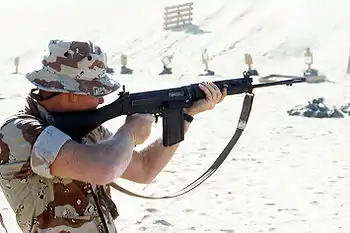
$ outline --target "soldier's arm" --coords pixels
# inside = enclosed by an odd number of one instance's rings
[[[170,161],[174,155],[180,143],[168,147],[164,147],[162,137],[149,144],[147,147],[146,147],[139,151],[134,150],[131,162],[121,177],[122,178],[138,183],[146,184],[150,184],[163,169]],[[188,131],[190,123],[185,122],[185,133]]]
[[[71,138],[53,126],[47,126],[33,118],[13,118],[5,123],[0,129],[0,176],[5,179],[23,179],[34,173],[46,178],[50,179],[55,177],[66,178],[100,184],[105,184],[119,177],[123,173],[130,161],[133,151],[134,144],[131,132],[127,125],[122,126],[115,134],[103,132],[102,136],[110,139],[99,144],[91,145],[87,145],[79,144],[71,140]]]
[[[90,145],[80,144],[73,141],[68,138],[60,141],[65,141],[57,153],[54,159],[50,165],[50,174],[53,176],[72,179],[89,182],[96,184],[105,184],[110,182],[121,176],[129,164],[133,153],[134,144],[132,134],[126,126],[122,126],[110,139],[98,144]],[[48,131],[56,131],[57,134],[62,134],[62,137],[68,137],[53,127],[47,127],[39,137],[33,147],[33,156],[35,159],[36,155],[44,153],[45,148],[41,145],[48,145],[50,138],[46,136]],[[56,138],[61,137],[57,135]]]

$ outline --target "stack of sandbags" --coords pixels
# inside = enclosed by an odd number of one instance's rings
[[[314,99],[311,101],[309,101],[307,105],[303,106],[299,105],[287,111],[288,114],[292,116],[302,116],[306,117],[323,118],[343,118],[344,116],[342,112],[334,107],[330,106],[327,106],[324,102],[324,98],[320,97],[322,98]]]

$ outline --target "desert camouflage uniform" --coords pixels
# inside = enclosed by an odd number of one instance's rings
[[[58,232],[62,233],[87,232],[106,232],[115,233],[116,231],[113,221],[118,215],[117,209],[111,198],[109,186],[102,186],[69,179],[64,179],[52,176],[48,167],[53,163],[62,145],[71,138],[50,124],[50,115],[41,105],[37,104],[35,109],[29,108],[25,111],[21,111],[7,119],[0,129],[0,184],[3,192],[14,212],[18,223],[23,232]],[[40,89],[51,91],[77,93],[98,96],[107,94],[119,88],[119,84],[111,79],[103,70],[105,66],[101,50],[90,43],[76,42],[50,41],[49,46],[50,54],[43,59],[43,69],[27,74],[27,78]],[[84,137],[83,143],[93,144],[109,138],[111,134],[108,130],[101,126]]]

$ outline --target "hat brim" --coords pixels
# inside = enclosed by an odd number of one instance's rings
[[[54,92],[59,92],[79,94],[86,95],[94,96],[98,97],[107,95],[115,91],[120,88],[120,84],[112,74],[105,73],[99,78],[91,80],[86,80],[77,78],[73,78],[61,75],[56,74],[43,69],[28,73],[24,76],[34,85],[40,89],[47,91]]]

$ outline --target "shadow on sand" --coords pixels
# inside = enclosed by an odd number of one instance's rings
[[[167,29],[166,30],[170,31],[179,32],[183,31],[183,32],[195,35],[202,34],[211,33],[211,31],[206,31],[202,29],[198,26],[193,24],[188,24],[184,25],[174,26]]]

